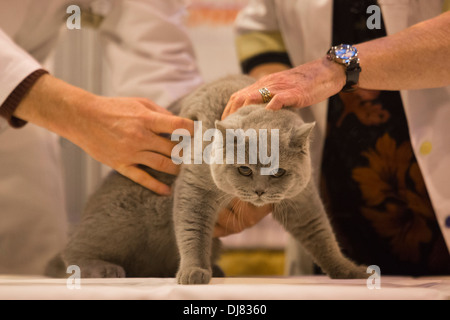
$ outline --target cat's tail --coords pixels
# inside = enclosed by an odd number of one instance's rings
[[[65,264],[61,256],[61,254],[57,254],[55,257],[50,260],[46,267],[44,275],[49,277],[56,278],[63,278],[67,277],[66,268]]]

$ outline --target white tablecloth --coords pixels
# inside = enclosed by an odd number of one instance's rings
[[[442,278],[419,278],[395,277],[381,276],[381,289],[368,289],[366,280],[332,280],[324,276],[318,276],[283,278],[214,278],[210,285],[199,285],[185,286],[177,285],[173,278],[162,278],[92,279],[81,279],[80,289],[68,289],[67,280],[59,279],[4,276],[0,276],[0,299],[28,299],[58,300],[73,299],[118,300],[128,299],[137,300],[300,300],[332,299],[345,300],[375,300],[380,299],[395,300],[399,299],[404,300],[428,299],[433,300],[450,300],[450,277]]]

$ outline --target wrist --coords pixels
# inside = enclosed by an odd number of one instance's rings
[[[357,48],[351,45],[345,44],[340,45],[331,47],[327,54],[327,59],[341,66],[345,67],[346,79],[346,83],[342,90],[344,92],[351,92],[356,90],[359,83],[360,74],[362,70],[360,64],[360,60],[358,56],[359,53]]]
[[[322,73],[324,76],[323,83],[328,86],[333,95],[338,93],[346,86],[347,78],[345,66],[341,65],[329,60],[328,57],[325,57],[317,61],[323,67]]]
[[[79,146],[82,147],[86,139],[88,139],[92,130],[91,124],[99,122],[95,112],[100,104],[101,97],[79,88],[70,85],[60,80],[60,89],[63,93],[54,101],[54,105],[61,110],[55,112],[55,117],[51,119],[53,123],[48,126],[54,125],[52,131],[69,140]]]
[[[16,110],[14,116],[23,120],[33,123],[57,134],[72,141],[76,139],[77,133],[81,128],[82,122],[80,115],[89,108],[90,101],[92,101],[95,95],[67,83],[52,76],[47,74],[38,79],[34,85],[23,99]]]
[[[21,119],[14,117],[17,108],[19,107],[20,103],[38,80],[38,79],[49,72],[43,69],[39,69],[33,72],[20,83],[10,94],[4,102],[0,107],[0,115],[7,120],[12,127],[19,128],[24,126],[27,123]]]

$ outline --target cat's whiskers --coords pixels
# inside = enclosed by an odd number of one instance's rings
[[[244,203],[242,202],[238,202],[238,210],[237,214],[238,216],[238,220],[239,226],[238,224],[239,230],[243,230],[244,222],[244,213],[245,215],[244,207]]]
[[[222,195],[217,199],[217,201],[219,204],[218,210],[222,209],[222,208],[226,207],[231,200],[233,196],[226,193]]]
[[[294,210],[294,207],[288,202],[290,201],[284,201],[277,203],[276,206],[281,206],[282,208],[281,212],[283,212],[284,213],[280,216],[281,220],[280,223],[281,221],[282,226],[286,228],[287,226],[287,212],[289,212],[289,210]]]
[[[234,214],[236,217],[236,218],[232,220],[233,224],[233,229],[236,230],[235,225],[236,221],[238,224],[238,230],[242,230],[243,222],[243,218],[242,214],[243,210],[243,202],[239,201],[235,201],[237,202],[234,202],[231,208],[231,210]],[[228,223],[231,216],[229,214],[226,225],[226,230],[228,227]]]
[[[229,207],[230,212],[231,213],[227,215],[227,220],[225,224],[225,231],[228,232],[228,228],[229,222],[234,211],[233,210],[234,204],[230,209]]]

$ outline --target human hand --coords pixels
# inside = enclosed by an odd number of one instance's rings
[[[218,220],[214,229],[214,237],[224,237],[230,235],[239,233],[255,225],[265,217],[272,212],[273,207],[269,204],[262,207],[257,207],[249,203],[234,199],[229,206],[219,212]]]
[[[171,133],[177,129],[185,129],[193,134],[194,128],[193,121],[175,116],[163,108],[146,99],[140,98],[114,98],[96,97],[88,114],[81,114],[78,123],[78,129],[71,139],[95,159],[109,166],[135,182],[161,195],[169,195],[171,191],[170,187],[157,180],[137,166],[144,165],[158,171],[174,175],[178,175],[180,167],[174,164],[171,159],[171,153],[175,143],[159,135],[163,133]]]
[[[274,110],[278,110],[284,107],[293,107],[300,108],[310,106],[325,100],[341,91],[346,82],[345,68],[329,60],[325,57],[297,67],[284,71],[268,75],[260,79],[252,85],[239,91],[232,95],[221,118],[224,119],[242,107],[253,104],[263,104],[263,99],[259,89],[266,88],[272,93],[272,100],[268,103],[267,109]]]
[[[14,114],[18,118],[33,123],[49,130],[71,141],[80,147],[95,159],[110,167],[139,184],[161,195],[167,195],[171,192],[170,187],[155,179],[139,168],[140,164],[159,171],[174,175],[178,173],[180,168],[171,161],[171,153],[175,143],[160,136],[161,133],[171,133],[177,129],[187,129],[192,135],[194,131],[194,122],[188,119],[181,118],[173,115],[165,109],[145,98],[110,98],[98,96],[76,87],[47,74],[42,76],[33,86],[20,103]]]

